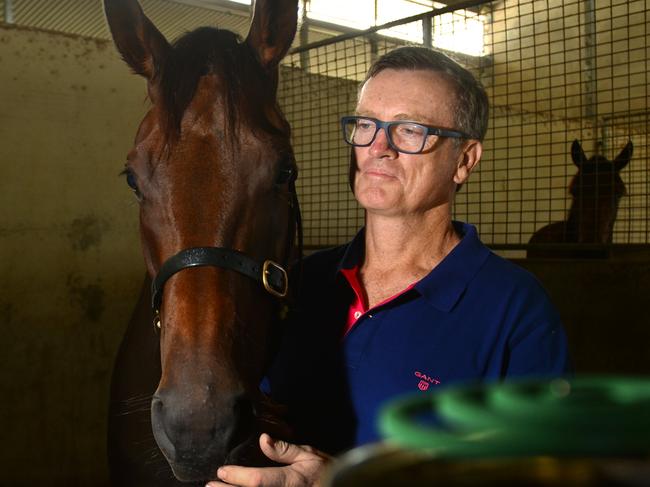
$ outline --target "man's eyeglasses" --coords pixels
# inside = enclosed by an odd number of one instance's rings
[[[379,130],[383,128],[387,136],[388,143],[391,148],[401,153],[416,154],[432,147],[435,141],[429,136],[438,136],[456,138],[472,138],[461,132],[443,129],[409,121],[393,121],[387,122],[372,118],[356,116],[347,116],[340,119],[345,142],[354,146],[366,147],[372,144]]]

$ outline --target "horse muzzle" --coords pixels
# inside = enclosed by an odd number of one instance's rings
[[[211,400],[207,398],[188,398],[181,394],[158,392],[152,400],[151,409],[152,428],[156,442],[170,465],[176,477],[182,482],[202,482],[216,478],[216,471],[222,465],[232,460],[232,452],[238,450],[254,436],[256,423],[251,402],[245,394],[232,395],[228,400]]]

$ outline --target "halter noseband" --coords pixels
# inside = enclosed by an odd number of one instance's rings
[[[152,297],[152,307],[157,317],[162,301],[162,291],[167,280],[176,273],[187,268],[210,266],[234,270],[261,283],[266,291],[275,296],[281,298],[286,297],[288,290],[288,279],[286,271],[278,264],[270,260],[266,260],[261,264],[242,253],[236,250],[217,247],[196,247],[182,250],[165,261],[152,283],[151,293]]]

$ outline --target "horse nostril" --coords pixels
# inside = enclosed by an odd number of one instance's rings
[[[152,425],[154,428],[158,425],[162,425],[163,421],[163,410],[164,408],[162,399],[154,395],[151,402],[151,413]]]
[[[159,397],[155,396],[152,399],[151,404],[152,412],[160,412],[162,409],[163,405],[162,401]]]
[[[153,396],[151,404],[151,424],[155,439],[160,449],[168,459],[175,459],[175,447],[168,435],[165,425],[165,413],[163,400],[157,396]]]

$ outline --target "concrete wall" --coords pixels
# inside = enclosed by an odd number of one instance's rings
[[[111,363],[144,274],[137,227],[137,205],[120,174],[139,120],[146,109],[144,81],[130,74],[108,42],[16,28],[0,25],[0,364],[1,485],[31,485],[48,480],[48,485],[102,485],[106,482],[105,423]]]

